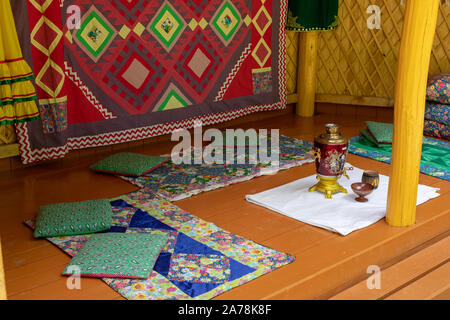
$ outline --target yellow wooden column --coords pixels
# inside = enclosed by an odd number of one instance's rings
[[[6,300],[7,298],[6,293],[6,289],[4,273],[3,259],[1,245],[1,240],[0,242],[0,300]]]
[[[422,144],[427,77],[428,75],[431,52],[436,27],[439,4],[439,0],[407,0],[400,48],[395,91],[394,112],[394,127],[392,149],[391,171],[388,194],[386,218],[387,223],[393,226],[407,226],[415,223],[416,204]]]
[[[296,108],[296,114],[305,117],[310,117],[314,115],[315,98],[316,90],[317,57],[318,35],[318,31],[299,32],[299,48],[298,65],[297,88],[298,101]]]

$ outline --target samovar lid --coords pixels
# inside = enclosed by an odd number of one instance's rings
[[[330,145],[346,144],[349,140],[343,136],[339,131],[339,125],[331,123],[328,124],[325,124],[326,133],[321,134],[315,138],[315,141],[322,144],[332,144]]]

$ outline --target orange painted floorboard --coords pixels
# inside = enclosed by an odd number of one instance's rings
[[[418,280],[396,292],[386,298],[388,300],[402,300],[406,299],[423,300],[427,300],[432,299],[444,292],[450,288],[449,277],[450,279],[450,263],[449,261],[435,270],[432,271]]]
[[[216,190],[200,194],[174,203],[204,220],[212,222],[224,229],[272,248],[292,254],[297,258],[293,263],[220,295],[215,299],[327,299],[363,280],[367,275],[366,270],[368,265],[385,265],[421,245],[443,234],[450,229],[450,182],[421,174],[420,183],[440,188],[441,196],[417,207],[416,225],[405,228],[389,227],[384,220],[344,237],[300,222],[245,201],[245,195],[262,191],[314,174],[316,169],[312,163],[283,171],[271,176],[264,176]],[[89,158],[44,164],[0,175],[0,230],[3,252],[8,299],[121,299],[120,295],[98,279],[82,279],[82,290],[67,290],[66,279],[60,273],[70,258],[57,248],[45,240],[35,240],[31,231],[21,223],[24,219],[36,217],[39,206],[56,202],[77,201],[117,196],[136,190],[136,187],[116,177],[91,172],[87,167],[105,156],[98,153]],[[239,128],[280,128],[280,133],[292,137],[312,141],[314,136],[324,131],[324,124],[331,122],[340,124],[344,135],[348,137],[355,136],[364,125],[365,117],[320,114],[312,118],[301,118],[293,114],[241,124]],[[347,161],[363,169],[373,169],[389,176],[390,165],[350,154]],[[168,153],[174,144],[170,142],[157,142],[129,150],[155,155]],[[432,291],[437,294],[434,298],[449,296],[447,291],[442,288],[442,292]],[[435,288],[431,279],[423,285]],[[440,275],[447,272],[436,269]]]
[[[445,292],[450,288],[450,235],[431,245],[385,269],[382,269],[379,274],[379,288],[369,288],[373,275],[368,279],[362,281],[356,285],[338,294],[331,298],[333,300],[364,300],[387,299],[431,299],[439,296]]]

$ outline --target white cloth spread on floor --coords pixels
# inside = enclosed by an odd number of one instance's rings
[[[251,195],[246,195],[246,200],[297,220],[341,234],[346,235],[354,231],[368,226],[383,218],[386,212],[386,208],[389,177],[380,174],[379,187],[366,197],[370,201],[363,203],[355,201],[356,195],[349,186],[355,182],[361,182],[363,170],[354,167],[353,171],[347,171],[350,179],[343,177],[337,181],[349,192],[347,194],[341,193],[333,194],[333,199],[326,199],[324,194],[316,191],[308,192],[309,188],[318,182],[315,175],[310,176],[263,192]],[[439,196],[438,189],[423,185],[418,185],[417,205]],[[345,166],[351,166],[348,162]]]

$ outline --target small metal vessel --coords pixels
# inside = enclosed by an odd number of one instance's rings
[[[326,198],[330,199],[332,198],[332,194],[340,192],[347,193],[347,190],[338,184],[337,180],[343,175],[347,177],[345,165],[346,159],[348,152],[349,140],[342,135],[339,131],[339,126],[336,124],[325,124],[326,133],[321,134],[314,139],[314,152],[318,183],[309,189],[309,191],[318,191],[324,193]]]

